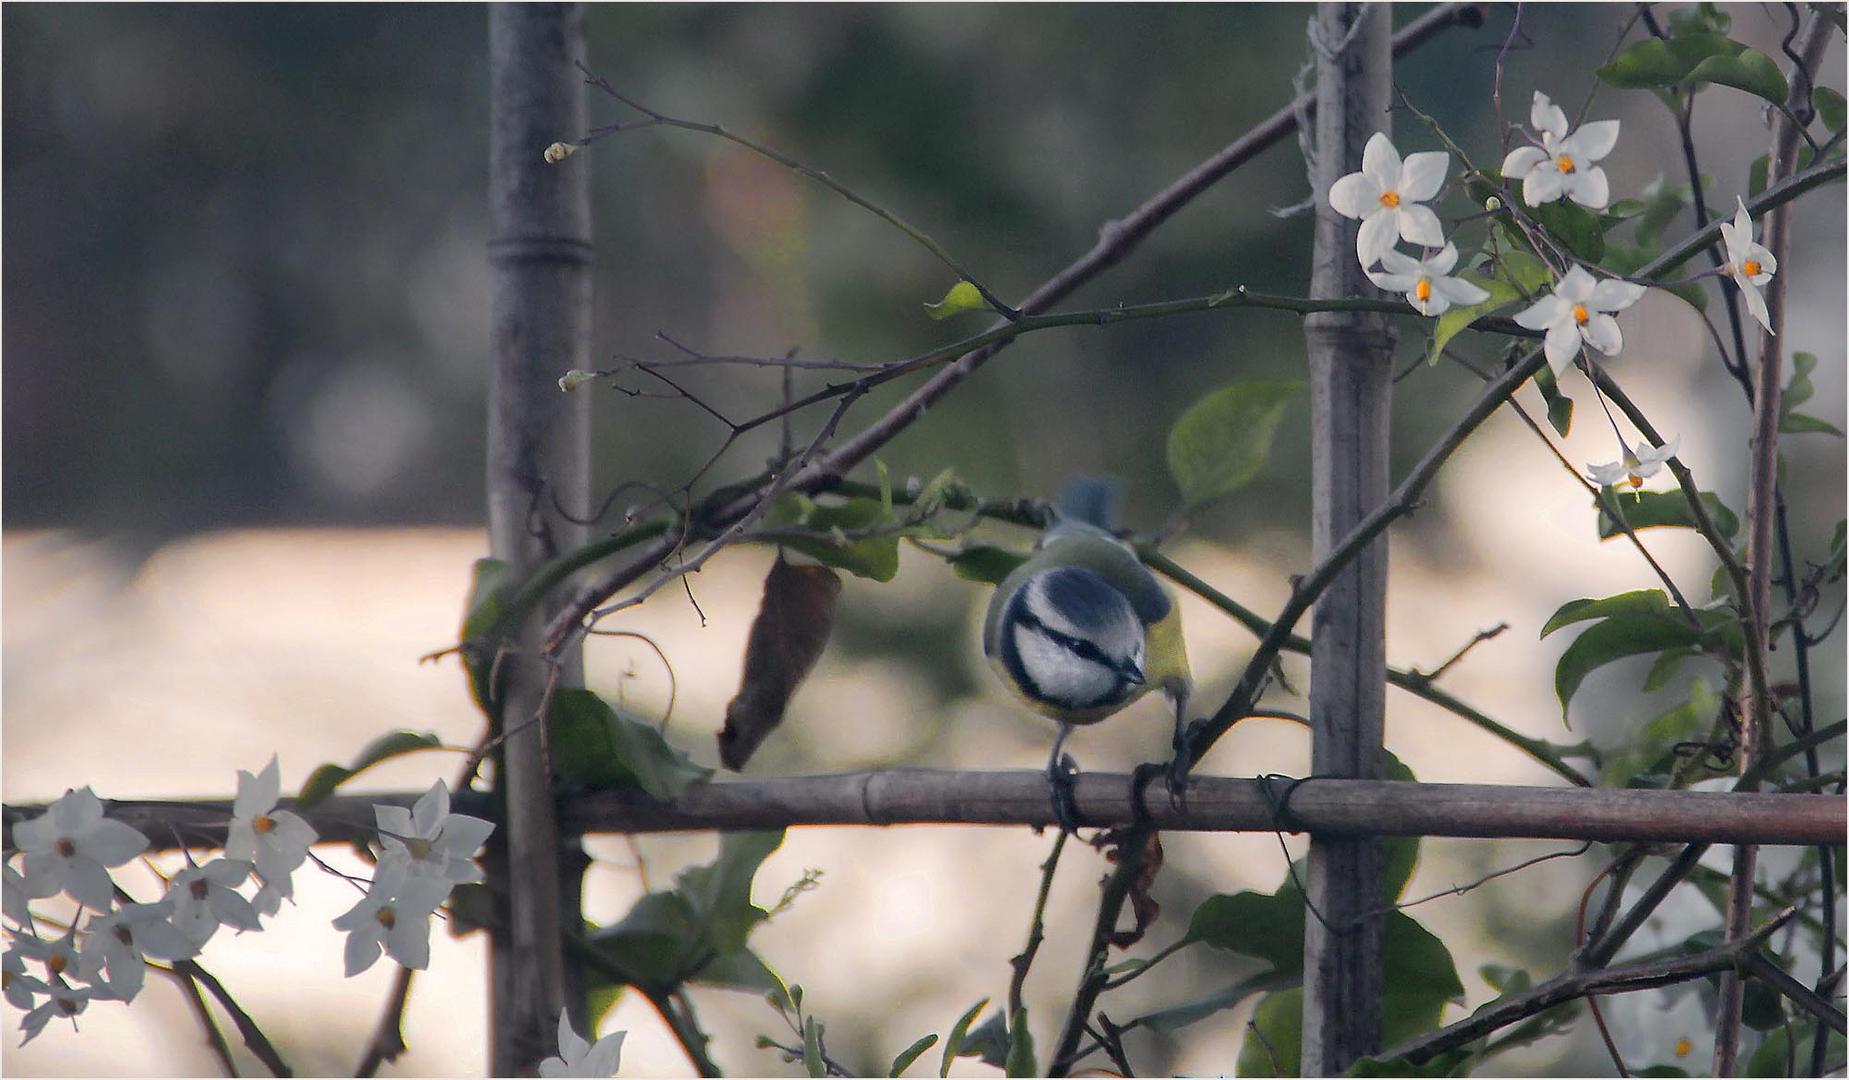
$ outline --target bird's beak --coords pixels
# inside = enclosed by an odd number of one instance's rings
[[[1121,670],[1122,677],[1131,684],[1140,686],[1145,684],[1146,680],[1142,669],[1133,661],[1126,661]]]

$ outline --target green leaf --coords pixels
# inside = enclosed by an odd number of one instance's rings
[[[1527,294],[1531,295],[1547,289],[1551,286],[1553,275],[1545,262],[1527,250],[1512,244],[1498,256],[1498,265],[1501,276]],[[1505,238],[1511,234],[1505,232]]]
[[[936,303],[927,303],[923,305],[931,319],[940,320],[969,311],[989,310],[989,306],[975,286],[967,281],[960,281],[945,294],[942,300]]]
[[[1009,1077],[1033,1077],[1039,1075],[1035,1059],[1034,1046],[1027,1020],[1027,1010],[1023,1007],[1016,1010],[1009,1028],[1009,1045],[1005,1066],[1005,1074]]]
[[[805,1019],[803,1034],[803,1058],[807,1075],[811,1077],[826,1077],[828,1072],[821,1050],[822,1026],[812,1014]]]
[[[592,691],[567,687],[554,693],[550,712],[553,762],[564,780],[590,788],[638,787],[656,799],[676,798],[689,784],[709,778],[713,771],[691,761],[685,753],[671,746],[655,727],[618,712]]]
[[[1437,1026],[1446,1003],[1464,998],[1464,990],[1449,952],[1444,943],[1404,911],[1389,911],[1382,925],[1382,950],[1386,984],[1382,997],[1382,1041],[1390,1046]]]
[[[1843,94],[1828,87],[1818,86],[1812,90],[1812,105],[1827,130],[1833,133],[1843,130],[1845,123],[1845,99]]]
[[[1237,1006],[1253,994],[1283,988],[1281,984],[1297,976],[1281,976],[1274,972],[1267,972],[1243,980],[1228,987],[1198,999],[1155,1011],[1136,1018],[1136,1025],[1164,1032],[1172,1032],[1214,1014]]]
[[[1588,675],[1598,668],[1630,656],[1656,652],[1662,649],[1691,645],[1700,640],[1700,635],[1684,621],[1652,614],[1611,616],[1586,630],[1563,653],[1556,666],[1555,683],[1564,721],[1571,698]]]
[[[1596,263],[1604,258],[1606,250],[1604,231],[1599,215],[1573,202],[1567,200],[1546,203],[1539,207],[1531,207],[1530,211],[1539,224],[1574,255],[1587,262]]]
[[[1800,433],[1819,433],[1833,435],[1840,438],[1844,436],[1843,431],[1827,421],[1802,413],[1790,412],[1781,418],[1779,429],[1781,433],[1795,434]]]
[[[1665,650],[1660,654],[1648,672],[1642,688],[1644,693],[1652,693],[1663,688],[1679,668],[1682,661],[1692,656],[1701,655],[1701,650],[1693,647]]]
[[[1267,994],[1258,1003],[1236,1061],[1237,1076],[1245,1077],[1295,1077],[1300,1073],[1302,1022],[1302,988],[1292,988]]]
[[[1479,969],[1479,975],[1500,995],[1504,996],[1525,993],[1533,987],[1532,975],[1526,970],[1497,964],[1484,964]]]
[[[1673,36],[1681,37],[1694,33],[1708,33],[1725,34],[1731,27],[1731,18],[1712,2],[1704,2],[1692,7],[1680,9],[1669,14],[1670,31]]]
[[[1781,394],[1781,404],[1787,411],[1809,400],[1814,395],[1814,385],[1809,377],[1818,362],[1816,355],[1808,352],[1794,352],[1792,356],[1792,374]]]
[[[504,613],[505,589],[511,564],[503,560],[482,557],[473,563],[470,590],[461,629],[461,639],[474,640],[486,635],[500,620]]]
[[[1544,365],[1536,371],[1533,381],[1546,403],[1549,423],[1562,437],[1566,436],[1570,428],[1574,402],[1559,390],[1557,379],[1550,367]]]
[[[1288,880],[1275,895],[1250,891],[1212,896],[1197,906],[1184,939],[1268,962],[1274,972],[1294,975],[1301,973],[1305,908],[1302,895]]]
[[[937,1043],[939,1036],[933,1033],[920,1038],[894,1058],[887,1075],[890,1079],[898,1077],[927,1050]]]
[[[874,463],[876,470],[880,504],[883,514],[890,518],[894,512],[894,505],[893,492],[889,471],[884,462],[876,457]]]
[[[1456,276],[1479,286],[1489,293],[1488,299],[1475,305],[1453,307],[1438,317],[1427,363],[1436,365],[1445,346],[1457,335],[1478,319],[1490,315],[1523,299],[1521,292],[1512,284],[1499,278],[1485,277],[1469,272],[1461,272]]]
[[[1286,404],[1304,388],[1304,383],[1292,381],[1251,381],[1232,384],[1213,392],[1196,402],[1176,421],[1169,434],[1166,451],[1169,468],[1187,506],[1196,506],[1234,491],[1254,478],[1266,466],[1274,433]]]
[[[1709,83],[1728,86],[1751,93],[1782,107],[1790,93],[1788,83],[1774,61],[1763,53],[1749,48],[1744,48],[1734,55],[1712,55],[1701,61],[1686,77],[1690,84]]]
[[[754,952],[747,947],[717,956],[700,968],[688,981],[710,986],[750,992],[766,996],[774,1002],[781,1003],[788,1001],[788,992],[781,978]]]
[[[1667,183],[1659,178],[1643,190],[1643,210],[1637,219],[1634,235],[1639,245],[1652,248],[1659,242],[1663,231],[1678,216],[1691,200],[1692,194],[1689,185]]]
[[[813,535],[780,536],[776,542],[825,564],[875,581],[888,582],[896,575],[898,567],[898,534],[849,538],[849,533],[889,526],[894,521],[878,499],[857,498],[826,505],[794,492],[781,497],[765,516],[766,526],[778,529],[800,530]]]
[[[1687,498],[1681,491],[1621,493],[1606,488],[1594,502],[1598,513],[1598,536],[1602,541],[1623,534],[1613,516],[1614,507],[1621,520],[1635,530],[1659,527],[1696,528],[1695,518]],[[1731,539],[1737,532],[1739,523],[1736,515],[1712,492],[1700,492],[1700,499],[1715,527],[1725,537]]]
[[[1782,1025],[1785,1020],[1780,995],[1774,988],[1757,978],[1746,980],[1743,990],[1741,1021],[1747,1027],[1763,1032]],[[1776,958],[1772,958],[1772,963],[1777,963]]]
[[[1631,89],[1675,87],[1691,76],[1701,64],[1711,59],[1732,57],[1746,47],[1717,33],[1689,32],[1667,40],[1646,38],[1630,45],[1609,64],[1597,70],[1597,76],[1609,85]]]
[[[971,1024],[979,1013],[986,1007],[990,999],[985,996],[968,1009],[953,1025],[945,1041],[940,1070],[940,1078],[947,1077],[955,1058],[962,1055],[963,1044]]]
[[[1603,598],[1583,598],[1570,601],[1558,608],[1544,625],[1539,636],[1542,640],[1559,628],[1577,622],[1617,615],[1642,614],[1661,614],[1667,616],[1674,611],[1666,594],[1657,588],[1629,592]]]
[[[714,863],[684,870],[677,881],[676,891],[687,897],[693,910],[705,928],[705,940],[717,953],[727,953],[742,948],[751,929],[768,917],[768,912],[750,902],[751,884],[762,862],[782,844],[784,830],[726,832],[721,835],[720,852]]]
[[[1006,1068],[1011,1045],[1008,1029],[1001,1011],[996,1011],[967,1034],[959,1056],[976,1056],[984,1063],[999,1068]]]
[[[975,582],[998,585],[1016,568],[1028,559],[1029,555],[994,545],[973,544],[967,546],[948,560],[957,576]]]
[[[1807,1075],[1810,1051],[1816,1035],[1816,1021],[1803,1020],[1770,1032],[1748,1060],[1742,1075],[1750,1077],[1779,1077]],[[1826,1062],[1842,1061],[1845,1043],[1841,1034],[1832,1031],[1827,1035]],[[1798,1064],[1795,1070],[1791,1067],[1794,1061]]]
[[[700,939],[698,919],[686,897],[674,892],[657,891],[641,896],[619,923],[597,929],[589,935],[589,945],[604,959],[604,964],[585,969],[589,987],[617,984],[635,985],[662,992],[671,991],[692,961]]]
[[[1602,785],[1610,787],[1638,786],[1632,782],[1646,772],[1667,771],[1674,764],[1673,751],[1675,744],[1700,737],[1718,714],[1720,703],[1704,679],[1691,680],[1689,699],[1649,720],[1621,754],[1615,755],[1606,762],[1601,777]]]
[[[1767,185],[1767,177],[1769,166],[1769,155],[1761,155],[1749,165],[1748,184],[1748,199],[1754,198],[1762,193]],[[1808,144],[1800,144],[1794,171],[1802,171],[1811,163],[1813,152]]]
[[[375,764],[404,754],[433,749],[441,749],[444,744],[436,733],[399,730],[377,737],[365,747],[348,767],[326,762],[318,767],[304,784],[295,802],[298,808],[310,807],[323,801],[343,783]]]

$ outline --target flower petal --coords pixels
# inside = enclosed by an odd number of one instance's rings
[[[113,882],[101,863],[94,859],[78,854],[67,860],[63,887],[67,893],[85,906],[97,911],[109,911],[113,905]]]
[[[1432,285],[1434,293],[1446,299],[1448,303],[1468,306],[1481,303],[1489,299],[1489,292],[1469,281],[1453,277],[1439,277],[1433,279]]]
[[[1536,166],[1549,159],[1547,153],[1539,147],[1531,146],[1522,146],[1514,149],[1505,157],[1501,171],[1504,177],[1511,180],[1525,178]]]
[[[30,853],[50,850],[59,837],[49,811],[30,820],[18,823],[13,830],[14,842],[20,851]]]
[[[1564,191],[1563,176],[1554,168],[1544,164],[1527,173],[1522,189],[1523,199],[1526,204],[1532,207],[1540,206],[1560,198]]]
[[[445,823],[441,843],[442,848],[452,854],[466,857],[471,856],[483,846],[495,829],[493,822],[467,815],[451,815]]]
[[[1419,279],[1418,274],[1386,273],[1375,271],[1368,271],[1368,277],[1376,286],[1385,291],[1396,293],[1407,293],[1414,289]]]
[[[415,826],[411,812],[402,807],[383,805],[375,805],[375,816],[378,831],[391,834],[396,838],[416,837]]]
[[[1390,250],[1383,255],[1381,262],[1382,270],[1391,275],[1416,277],[1426,272],[1421,261],[1396,250]]]
[[[1602,313],[1594,313],[1579,331],[1587,344],[1606,355],[1615,355],[1622,350],[1622,336],[1616,321],[1612,316]]]
[[[582,1070],[587,1076],[602,1077],[613,1077],[619,1069],[621,1050],[627,1031],[618,1031],[597,1041],[582,1064]]]
[[[415,919],[400,918],[398,922],[387,932],[385,946],[390,955],[405,968],[423,970],[428,968],[430,957],[430,925],[427,918]]]
[[[1366,270],[1381,261],[1387,251],[1392,250],[1398,235],[1397,216],[1387,208],[1381,207],[1364,219],[1357,234],[1357,254],[1362,267]]]
[[[1398,207],[1397,217],[1400,236],[1409,242],[1431,247],[1440,247],[1446,242],[1441,224],[1436,214],[1430,207],[1420,204],[1407,202]]]
[[[437,830],[449,813],[450,801],[448,789],[442,780],[438,780],[429,791],[419,798],[414,805],[412,815],[416,828],[416,836],[427,839],[434,838]]]
[[[1633,305],[1648,291],[1643,285],[1612,278],[1597,281],[1589,296],[1591,306],[1600,311],[1613,312],[1623,310]]]
[[[559,1021],[558,1032],[558,1044],[561,1056],[565,1062],[576,1062],[582,1060],[592,1045],[577,1034],[570,1024],[568,1012],[562,1010]]]
[[[1518,325],[1530,330],[1540,330],[1545,329],[1558,322],[1562,307],[1562,301],[1558,296],[1549,295],[1536,300],[1531,306],[1516,314],[1514,318]]]
[[[1364,146],[1362,172],[1377,183],[1384,190],[1399,190],[1402,183],[1402,163],[1400,155],[1385,132],[1375,132]]]
[[[1770,322],[1768,307],[1762,294],[1757,287],[1748,282],[1739,286],[1749,311],[1757,322],[1769,333],[1774,332]],[[1740,284],[1737,278],[1735,284]]]
[[[1738,266],[1744,261],[1750,241],[1750,226],[1745,230],[1739,230],[1737,216],[1734,223],[1722,221],[1719,227],[1727,254],[1729,265]]]
[[[1544,353],[1553,372],[1558,379],[1572,363],[1580,351],[1581,339],[1578,329],[1571,319],[1558,319],[1548,326],[1544,344]]]
[[[1596,285],[1595,278],[1582,266],[1574,264],[1556,285],[1555,294],[1570,304],[1584,303],[1592,299]]]
[[[1764,286],[1778,270],[1778,260],[1768,248],[1756,243],[1749,243],[1744,257],[1760,263],[1760,272],[1749,279],[1756,285]]]
[[[1611,486],[1627,478],[1628,470],[1623,460],[1606,463],[1588,465],[1588,476],[1593,482],[1603,486]]]
[[[1602,168],[1595,167],[1579,170],[1563,179],[1566,192],[1573,201],[1589,209],[1600,210],[1607,206],[1610,198],[1608,180]]]
[[[1439,193],[1449,168],[1449,153],[1429,151],[1411,154],[1404,159],[1398,192],[1403,200],[1418,202],[1428,201]]]
[[[1575,130],[1571,136],[1562,143],[1561,151],[1570,154],[1576,161],[1595,162],[1607,156],[1614,148],[1619,135],[1620,124],[1619,120],[1602,120],[1585,123]]]
[[[1379,208],[1382,190],[1378,184],[1364,174],[1358,172],[1345,175],[1331,185],[1328,197],[1331,208],[1346,217],[1360,219]]]
[[[349,937],[344,950],[345,972],[348,978],[367,970],[378,960],[383,948],[377,937],[356,929]]]
[[[124,864],[143,852],[149,845],[148,839],[141,833],[125,823],[109,819],[103,819],[96,822],[80,836],[75,838],[77,850],[107,866],[116,866]]]
[[[1539,91],[1535,91],[1531,107],[1530,124],[1538,132],[1544,132],[1554,135],[1556,139],[1565,137],[1568,130],[1568,122],[1563,110],[1553,104],[1547,95]]]
[[[1457,263],[1459,255],[1454,244],[1446,243],[1438,253],[1423,261],[1420,267],[1421,271],[1435,278],[1448,276]]]

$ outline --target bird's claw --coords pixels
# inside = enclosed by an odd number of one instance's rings
[[[1060,757],[1057,762],[1049,765],[1048,775],[1052,811],[1056,822],[1062,831],[1074,834],[1080,826],[1074,792],[1077,769],[1075,760],[1068,754]]]

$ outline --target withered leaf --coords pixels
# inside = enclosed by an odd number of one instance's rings
[[[790,564],[780,552],[767,575],[760,609],[750,631],[740,689],[727,708],[725,725],[718,738],[721,761],[726,768],[737,772],[782,720],[790,698],[821,656],[832,628],[836,598],[841,588],[840,576],[827,566]]]

